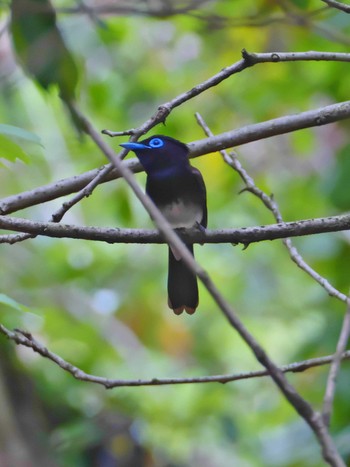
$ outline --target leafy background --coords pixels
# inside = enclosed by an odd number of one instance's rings
[[[77,381],[32,351],[14,346],[1,338],[0,405],[0,457],[13,445],[35,465],[82,466],[197,466],[322,466],[323,462],[313,436],[268,378],[220,384],[127,388],[110,390]],[[240,372],[260,367],[201,286],[201,304],[195,316],[172,316],[166,305],[166,247],[158,245],[122,245],[41,237],[14,245],[1,245],[0,317],[3,325],[26,329],[56,353],[90,373],[113,378],[173,377]],[[317,1],[226,1],[198,2],[198,7],[181,15],[165,14],[159,19],[154,12],[190,2],[128,2],[130,13],[117,12],[96,17],[63,9],[77,7],[75,1],[57,1],[59,27],[79,69],[78,105],[98,129],[122,130],[139,126],[163,103],[240,59],[241,48],[253,52],[282,51],[349,51],[350,17]],[[207,245],[196,248],[198,258],[249,329],[279,364],[334,353],[344,311],[343,305],[327,296],[324,290],[291,262],[284,247],[278,241],[251,245],[247,250],[229,245]],[[15,63],[8,24],[9,4],[2,4],[0,47],[0,157],[0,188],[3,197],[98,167],[106,162],[92,142],[77,133],[54,85],[45,91]],[[346,63],[318,62],[260,64],[233,77],[175,110],[156,131],[188,142],[204,137],[193,116],[200,111],[214,133],[348,99],[349,68]],[[286,221],[331,215],[349,210],[348,121],[248,144],[237,148],[241,161],[262,189],[274,194]],[[238,193],[244,185],[218,154],[210,154],[192,162],[202,171],[208,189],[209,228],[253,226],[273,222],[270,214],[254,196]],[[123,227],[152,227],[149,218],[122,180],[101,185],[66,215],[64,222],[85,225]],[[339,232],[295,240],[306,261],[346,294],[349,286],[349,234]],[[344,457],[350,459],[350,432],[349,365],[344,363],[339,377],[332,431]],[[321,367],[288,378],[315,407],[321,407],[327,368]],[[20,217],[46,221],[63,200],[57,200],[19,212]],[[11,135],[5,125],[13,125],[31,133]],[[121,139],[107,140],[117,151]],[[137,175],[143,185],[145,175]]]

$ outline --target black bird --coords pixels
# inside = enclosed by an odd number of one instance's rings
[[[201,173],[195,168],[190,165],[188,157],[189,149],[185,144],[173,138],[160,135],[156,135],[140,142],[123,143],[121,146],[135,152],[147,174],[146,192],[157,206],[173,228],[187,228],[198,227],[202,229],[206,228],[207,221],[206,189]],[[189,314],[193,314],[198,306],[198,288],[196,276],[191,272],[176,252],[169,249],[168,290],[168,306],[178,315],[185,311]],[[186,244],[187,247],[193,255],[193,244]]]

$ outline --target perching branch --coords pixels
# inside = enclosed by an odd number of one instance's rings
[[[0,332],[15,343],[32,349],[33,351],[50,360],[79,380],[99,384],[108,389],[120,387],[153,386],[179,384],[214,383],[227,383],[247,379],[269,376],[268,371],[262,370],[221,375],[181,378],[159,378],[157,377],[149,379],[112,379],[89,374],[68,362],[48,349],[33,337],[30,333],[17,329],[12,331],[0,324]],[[320,357],[292,363],[280,367],[280,371],[284,373],[292,372],[297,373],[305,371],[311,368],[330,364],[334,356],[330,355],[328,356]],[[342,354],[341,360],[350,360],[350,349]]]
[[[203,232],[196,229],[178,229],[177,232],[184,241],[191,243],[209,244],[216,243],[229,243],[247,245],[261,241],[282,239],[288,237],[295,237],[332,232],[338,232],[350,229],[350,214],[329,217],[285,222],[263,226],[257,226],[232,229],[207,230]],[[68,238],[95,241],[101,241],[109,243],[131,243],[145,244],[152,243],[159,244],[166,243],[165,239],[155,230],[141,229],[129,229],[90,227],[49,222],[37,222],[21,218],[6,216],[0,216],[0,229],[56,238]],[[4,235],[0,237],[0,243],[11,243],[11,236]]]

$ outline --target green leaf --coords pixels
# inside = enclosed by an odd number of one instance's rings
[[[12,138],[12,137],[43,146],[43,145],[39,136],[27,130],[11,125],[4,124],[0,124],[0,134],[8,136]]]
[[[19,145],[12,141],[8,138],[0,134],[0,157],[8,160],[14,162],[19,159],[26,162],[30,161],[28,156]]]
[[[6,305],[7,306],[17,311],[22,312],[28,312],[29,310],[26,306],[19,303],[12,298],[4,294],[1,294],[0,292],[0,304]]]
[[[12,0],[11,5],[11,28],[14,46],[17,55],[25,71],[32,75],[41,86],[46,89],[53,85],[57,85],[59,89],[61,98],[65,101],[71,101],[75,96],[75,91],[78,79],[78,71],[73,57],[69,50],[66,46],[60,31],[56,23],[56,12],[49,0],[33,0],[30,2],[26,0]]]

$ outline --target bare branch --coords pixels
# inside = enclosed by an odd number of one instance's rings
[[[156,18],[167,18],[171,16],[186,14],[200,7],[204,4],[208,2],[208,0],[190,0],[177,5],[177,1],[173,6],[172,2],[157,2],[154,4],[151,2],[133,2],[129,0],[124,2],[120,1],[116,4],[111,2],[99,5],[99,4],[92,6],[88,5],[83,2],[79,2],[78,6],[72,7],[63,7],[57,8],[58,13],[73,14],[87,14],[92,17],[110,15],[123,15],[150,16]]]
[[[334,0],[321,0],[329,6],[333,8],[335,8],[347,13],[350,13],[350,5],[347,5],[341,2]]]
[[[246,126],[240,129],[226,132],[198,141],[189,144],[191,157],[196,156],[240,145],[270,137],[291,132],[302,129],[309,128],[339,121],[350,117],[350,100],[344,102],[330,105],[320,109],[303,112],[296,115],[280,117],[275,119],[256,124]]]
[[[336,387],[336,382],[337,376],[339,371],[343,353],[346,348],[350,333],[350,300],[349,298],[347,304],[348,304],[346,313],[344,317],[342,328],[340,334],[337,345],[336,352],[333,356],[327,382],[324,400],[322,413],[325,425],[329,427],[332,410]]]
[[[305,10],[299,11],[294,8],[282,8],[283,13],[264,14],[261,10],[256,14],[250,14],[243,16],[233,16],[216,14],[211,11],[207,12],[204,8],[200,8],[202,3],[208,3],[204,0],[195,0],[181,5],[172,5],[172,2],[160,2],[153,4],[146,3],[146,6],[138,4],[133,5],[130,1],[91,6],[81,2],[75,7],[65,7],[57,8],[57,12],[69,14],[87,14],[92,21],[98,21],[100,17],[115,15],[124,15],[147,16],[155,18],[166,18],[177,15],[186,15],[204,23],[207,28],[211,29],[220,29],[230,27],[248,27],[252,28],[268,26],[272,24],[292,25],[307,28],[311,28],[318,33],[323,35],[331,40],[335,40],[344,44],[349,44],[348,37],[337,30],[327,28],[324,24],[313,21],[316,16],[327,10],[327,6],[322,7],[310,10]]]
[[[173,99],[159,106],[155,114],[140,127],[136,130],[139,136],[143,134],[156,124],[164,122],[171,110],[190,100],[211,88],[219,84],[233,75],[259,63],[276,63],[294,61],[333,61],[350,62],[350,54],[345,53],[313,52],[315,51],[305,52],[294,52],[290,53],[280,52],[276,52],[256,54],[252,54],[243,49],[242,54],[242,59],[235,63],[229,66],[224,68],[218,73],[187,91],[177,96]],[[103,130],[103,133],[113,136],[119,136],[120,132],[115,133],[109,130]]]
[[[182,239],[188,243],[210,244],[219,243],[230,243],[247,245],[261,241],[282,239],[288,237],[295,237],[348,230],[350,229],[350,213],[345,215],[288,222],[263,226],[257,226],[234,229],[207,230],[203,232],[197,229],[176,229]],[[131,243],[146,244],[150,243],[161,244],[166,242],[162,236],[155,230],[141,229],[126,229],[91,227],[48,222],[37,222],[21,218],[5,216],[0,216],[0,229],[11,230],[19,232],[56,238],[67,238],[106,242],[111,243]],[[12,243],[10,240],[11,236],[3,235],[0,239],[0,243]]]
[[[15,343],[29,348],[52,361],[65,371],[69,373],[77,379],[83,381],[99,384],[108,389],[119,387],[152,386],[181,384],[220,383],[227,383],[242,380],[270,376],[267,370],[261,370],[221,375],[180,378],[160,378],[156,377],[149,379],[112,379],[93,375],[86,373],[79,368],[66,361],[56,354],[49,350],[28,332],[18,329],[11,331],[4,326],[0,324],[0,332]],[[280,367],[280,371],[284,373],[296,373],[303,372],[312,368],[330,364],[335,356],[330,355],[296,362],[286,365]],[[342,360],[350,360],[350,349],[342,354]]]

